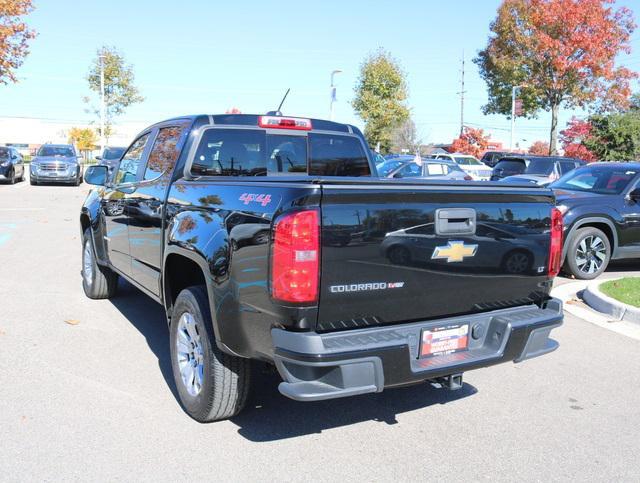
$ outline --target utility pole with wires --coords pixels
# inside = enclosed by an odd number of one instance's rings
[[[462,53],[461,66],[461,90],[456,94],[460,94],[460,136],[462,136],[464,128],[464,96],[466,92],[465,89],[464,79],[465,71],[465,66],[464,49]]]

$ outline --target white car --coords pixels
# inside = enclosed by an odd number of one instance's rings
[[[473,178],[473,180],[485,181],[490,179],[492,173],[492,169],[471,155],[455,153],[451,154],[438,154],[433,157],[436,159],[441,159],[450,161],[456,164]]]

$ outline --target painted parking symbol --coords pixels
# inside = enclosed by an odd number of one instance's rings
[[[17,228],[17,224],[13,223],[0,223],[0,248],[8,242],[11,238],[16,228]]]

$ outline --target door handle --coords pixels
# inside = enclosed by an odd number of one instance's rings
[[[451,208],[447,209],[437,209],[435,213],[435,230],[437,235],[474,235],[476,230],[476,213],[475,209],[469,208]]]

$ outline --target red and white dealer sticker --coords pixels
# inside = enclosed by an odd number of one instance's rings
[[[469,324],[456,324],[422,330],[422,340],[420,353],[421,357],[427,357],[450,354],[461,351],[466,350],[468,346],[468,340]]]

